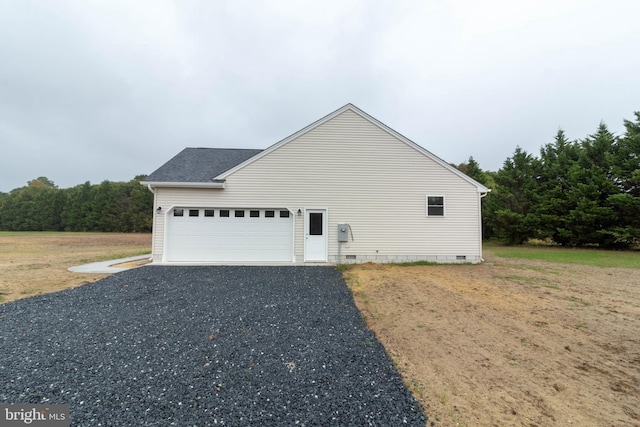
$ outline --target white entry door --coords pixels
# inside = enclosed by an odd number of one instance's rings
[[[327,262],[327,218],[326,209],[311,209],[306,210],[305,219],[305,261]]]

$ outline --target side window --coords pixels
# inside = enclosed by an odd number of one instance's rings
[[[444,216],[445,213],[444,196],[427,196],[427,216]]]

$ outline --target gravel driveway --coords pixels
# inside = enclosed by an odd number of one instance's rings
[[[365,325],[340,274],[332,267],[177,267],[149,266],[123,272],[81,287],[0,305],[0,403],[61,403],[70,405],[72,425],[124,426],[209,425],[334,425],[425,426],[426,419],[378,341]]]

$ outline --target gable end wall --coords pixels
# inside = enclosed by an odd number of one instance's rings
[[[356,255],[356,262],[386,262],[427,260],[439,262],[457,262],[456,256],[465,256],[468,263],[481,261],[480,212],[480,196],[476,187],[354,112],[348,110],[291,141],[227,177],[225,189],[157,189],[157,206],[239,207],[286,207],[294,211],[315,208],[328,208],[329,262],[338,262],[337,224],[349,223],[353,232],[353,241],[341,244],[342,263],[347,255]],[[426,217],[426,195],[445,196],[446,217]],[[298,263],[304,261],[304,218],[295,218],[295,256]],[[154,259],[161,259],[163,240],[163,215],[158,215],[155,224]]]

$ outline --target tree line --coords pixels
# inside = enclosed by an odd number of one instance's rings
[[[150,232],[152,227],[153,194],[139,182],[146,176],[138,176],[128,182],[117,182],[105,181],[99,184],[86,183],[67,189],[60,189],[48,178],[42,177],[29,181],[27,186],[13,190],[9,193],[0,194],[0,230],[9,231],[88,231],[111,232]]]
[[[540,239],[564,246],[595,246],[605,248],[626,248],[640,245],[640,112],[635,112],[635,121],[624,120],[625,132],[622,136],[613,135],[604,123],[600,123],[596,132],[581,140],[569,141],[562,130],[558,131],[553,141],[541,147],[539,156],[535,156],[518,147],[497,172],[486,172],[470,157],[469,162],[458,166],[460,170],[492,189],[483,202],[483,224],[484,238],[497,238],[509,244],[521,244],[530,239]]]
[[[640,245],[640,112],[635,112],[635,121],[624,120],[625,132],[622,136],[613,135],[603,122],[598,126],[596,132],[583,139],[570,141],[562,130],[558,131],[553,141],[541,147],[539,156],[535,156],[518,147],[497,172],[484,171],[472,157],[466,162],[455,167],[493,190],[483,200],[482,210],[484,239],[495,238],[509,244],[520,244],[535,238],[566,246],[596,246],[606,248],[624,248]],[[0,230],[21,231],[93,231],[116,232],[150,232],[152,227],[153,194],[139,183],[145,176],[139,176],[128,182],[103,182],[94,186],[88,182],[69,189],[60,189],[45,176],[29,182],[28,186],[13,190],[8,194],[0,193]]]

